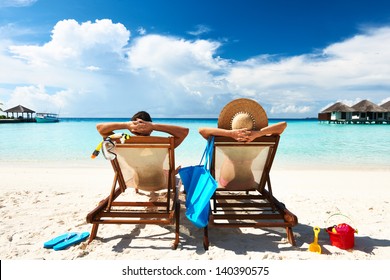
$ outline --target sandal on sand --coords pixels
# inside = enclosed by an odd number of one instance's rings
[[[55,245],[53,248],[56,251],[65,249],[72,245],[79,243],[85,240],[90,236],[89,232],[81,232],[83,233],[78,233],[74,235],[74,236],[63,241]]]
[[[71,238],[75,236],[77,234],[73,232],[68,232],[70,233],[66,233],[52,239],[44,243],[44,248],[48,248],[48,249],[52,248],[59,243]]]

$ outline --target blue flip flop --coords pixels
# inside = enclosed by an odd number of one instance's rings
[[[48,248],[48,249],[52,248],[59,243],[71,238],[75,236],[77,234],[74,232],[69,232],[64,234],[63,234],[48,241],[44,243],[44,248]]]
[[[59,243],[54,246],[53,249],[56,251],[65,249],[72,245],[79,243],[85,240],[90,236],[89,232],[81,232],[83,233],[78,233],[74,235],[74,236]]]

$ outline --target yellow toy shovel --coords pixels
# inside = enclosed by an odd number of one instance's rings
[[[308,250],[311,252],[315,252],[321,254],[321,248],[319,244],[318,243],[318,235],[320,231],[320,229],[319,227],[315,227],[313,228],[314,234],[314,242],[310,244]]]

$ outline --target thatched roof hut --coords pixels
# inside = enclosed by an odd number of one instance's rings
[[[354,112],[354,109],[345,104],[341,102],[338,102],[323,110],[322,113],[340,112]]]
[[[358,103],[352,106],[352,109],[353,107],[354,111],[363,112],[386,112],[386,109],[383,108],[375,104],[368,100],[363,100]]]
[[[385,103],[380,106],[377,105],[368,100],[364,100],[359,102],[351,107],[346,105],[341,102],[338,102],[325,109],[318,114],[319,121],[326,121],[330,123],[390,123],[390,101]]]
[[[33,118],[32,115],[32,114],[36,112],[32,110],[21,105],[19,105],[12,108],[6,110],[3,112],[7,113],[7,118],[9,113],[13,114],[12,115],[13,118],[15,112],[18,118],[19,114],[23,114],[21,116],[23,119],[24,114],[27,114],[27,118]]]
[[[390,101],[387,102],[379,106],[382,107],[380,108],[384,108],[387,112],[390,112]]]
[[[318,115],[318,119],[321,121],[331,121],[339,123],[340,122],[344,122],[347,120],[351,119],[352,116],[352,112],[355,110],[341,102],[338,102],[325,109],[320,113]]]
[[[6,110],[3,112],[12,113],[34,113],[36,112],[32,110],[21,105],[17,105],[19,106],[16,106],[12,108]]]
[[[386,121],[386,114],[387,110],[367,100],[363,100],[351,107],[357,112],[357,116],[353,117],[356,122],[365,123],[373,123],[371,122],[379,123],[383,123],[383,121]]]

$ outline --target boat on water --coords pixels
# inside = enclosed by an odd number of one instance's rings
[[[35,119],[37,123],[46,123],[59,122],[59,119],[58,114],[52,113],[36,113]]]

